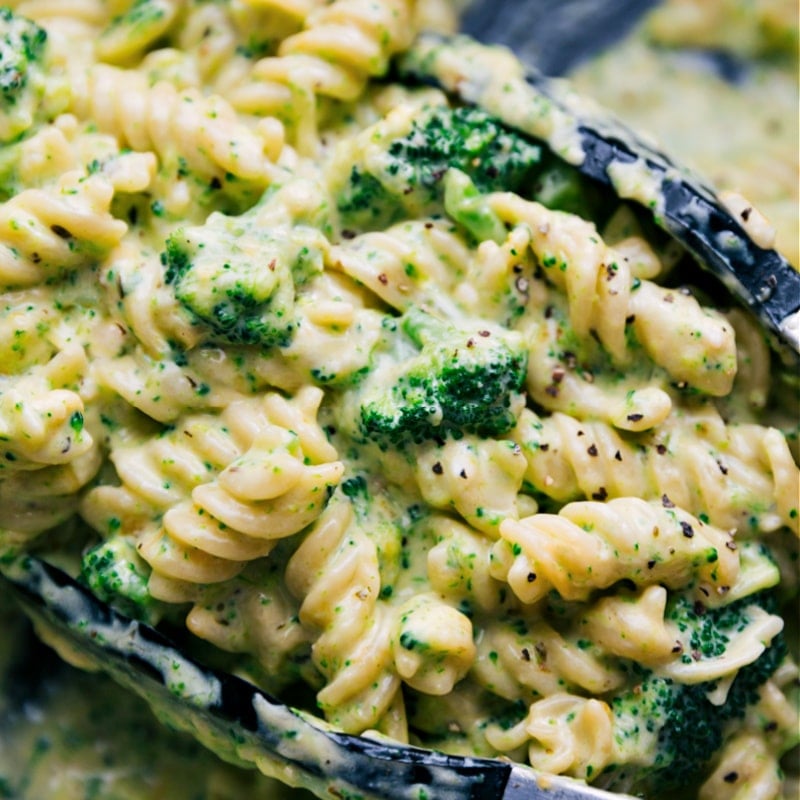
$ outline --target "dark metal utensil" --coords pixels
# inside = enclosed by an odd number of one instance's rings
[[[586,800],[620,800],[620,796],[593,789],[569,778],[544,776],[528,768],[500,760],[452,756],[372,738],[339,733],[328,728],[323,721],[290,708],[240,678],[199,665],[155,629],[117,613],[59,569],[36,558],[24,555],[0,561],[0,579],[11,587],[26,612],[49,641],[66,653],[77,653],[82,662],[110,674],[118,683],[141,696],[161,719],[180,731],[188,732],[223,759],[242,767],[254,767],[291,785],[308,789],[319,797],[340,800],[345,797],[379,800]]]
[[[358,797],[399,800],[594,800],[621,798],[568,779],[540,775],[528,768],[500,760],[454,757],[362,736],[353,736],[330,730],[323,721],[289,708],[241,679],[199,665],[156,630],[116,613],[60,570],[28,555],[0,561],[0,580],[9,585],[47,638],[80,653],[82,658],[146,700],[172,726],[190,733],[224,759],[245,767],[255,766],[291,785],[303,787],[324,798]],[[800,306],[800,277],[776,252],[759,248],[707,187],[631,134],[607,115],[575,106],[559,86],[532,69],[517,88],[531,112],[527,123],[519,108],[502,103],[503,92],[493,98],[487,87],[492,74],[481,65],[480,46],[463,39],[445,40],[428,37],[420,40],[398,65],[404,79],[434,83],[465,102],[479,104],[508,123],[546,141],[559,153],[564,144],[540,126],[548,114],[559,116],[560,132],[571,130],[567,159],[588,176],[614,186],[614,169],[641,168],[663,196],[659,222],[754,311],[785,350],[800,351],[796,327]],[[480,38],[511,44],[523,58],[532,59],[547,73],[558,73],[622,35],[641,13],[654,4],[648,0],[565,0],[561,3],[493,0],[472,5],[464,24]]]
[[[737,219],[710,187],[693,174],[644,141],[608,112],[577,97],[562,81],[554,80],[529,66],[523,71],[497,69],[495,50],[463,36],[449,38],[436,35],[422,36],[401,58],[398,65],[399,80],[435,85],[462,102],[484,108],[508,125],[547,143],[552,151],[587,176],[612,188],[619,197],[632,200],[650,211],[655,222],[694,256],[698,264],[721,281],[734,297],[754,313],[785,358],[796,363],[800,354],[800,274],[774,249],[760,246],[746,230],[745,215]]]

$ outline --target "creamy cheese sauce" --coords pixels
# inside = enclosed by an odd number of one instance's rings
[[[13,699],[13,673],[19,657],[18,642],[25,641],[25,625],[0,591],[0,796],[32,800],[92,800],[142,800],[158,797],[192,800],[226,800],[239,797],[298,798],[306,796],[261,776],[225,765],[187,738],[170,732],[155,721],[140,702],[102,677],[59,667],[34,687],[23,703]],[[670,150],[725,189],[741,193],[758,206],[777,231],[777,245],[797,265],[797,71],[759,62],[737,83],[723,81],[681,56],[652,48],[653,28],[580,69],[574,76],[579,90],[616,109],[626,120],[653,133]],[[649,424],[665,413],[663,392],[647,385],[644,375],[634,392],[621,393],[617,416],[635,430],[646,408]],[[440,462],[420,465],[429,471],[426,501],[448,503],[446,481],[459,481],[472,456],[467,450],[451,454],[446,475]],[[422,556],[402,550],[403,544],[379,532],[374,535],[386,587],[402,592],[410,589],[386,580],[393,558],[410,558],[409,582],[425,574]],[[504,497],[482,497],[478,480],[473,488],[475,506],[457,510],[477,526],[489,516],[502,517]],[[579,158],[573,130],[542,114],[546,128],[535,131],[558,141],[564,158]],[[323,314],[339,324],[338,286],[322,294]],[[432,249],[443,231],[433,225],[412,235]],[[515,471],[513,450],[498,447],[491,462]],[[431,4],[431,19],[445,27],[453,23],[445,4]],[[647,195],[649,188],[636,185],[639,175],[617,175],[619,185],[630,184],[630,195]],[[232,368],[224,353],[209,353],[209,373]],[[705,351],[687,346],[685,351],[659,354],[664,358],[705,358]],[[500,198],[491,212],[512,217],[517,211],[512,202]],[[452,302],[470,304],[469,287],[454,285]],[[337,362],[324,367],[347,369],[346,353],[336,353]],[[644,279],[653,254],[642,253],[640,271]],[[444,246],[436,257],[458,263],[458,252],[445,252]],[[179,191],[168,199],[179,214],[182,199]],[[430,689],[438,675],[423,675],[417,679]],[[586,380],[581,401],[591,402],[591,382]],[[474,699],[466,692],[452,702],[468,706]],[[544,234],[547,221],[531,221],[531,229]],[[671,296],[663,301],[677,308],[688,299]],[[416,277],[408,270],[397,278],[411,285]],[[458,663],[438,665],[440,673],[459,669]],[[558,306],[553,311],[555,323],[569,312]],[[493,668],[488,654],[480,668],[489,673]],[[213,623],[208,616],[197,621],[198,628]],[[607,301],[613,304],[616,288],[612,282]],[[152,68],[178,70],[166,61]],[[538,124],[528,109],[527,128]],[[202,382],[193,389],[200,394],[210,389]],[[173,400],[165,390],[160,409]],[[410,611],[424,617],[424,604]],[[369,338],[371,328],[365,323],[360,332]],[[768,241],[770,234],[761,227],[758,234]],[[99,342],[92,347],[101,354],[104,345]],[[451,302],[431,295],[430,302]],[[379,246],[366,260],[378,258]],[[266,628],[270,612],[262,610]],[[703,339],[702,330],[690,335]],[[384,467],[391,470],[390,455]]]
[[[798,73],[796,60],[787,57],[769,60],[745,61],[735,80],[726,80],[702,52],[693,52],[680,45],[729,45],[737,58],[736,41],[728,29],[742,23],[734,15],[703,15],[687,32],[683,42],[675,36],[665,46],[657,42],[669,32],[668,16],[658,17],[659,27],[643,25],[631,37],[574,71],[570,77],[578,91],[598,100],[636,128],[650,134],[668,152],[709,179],[720,190],[741,194],[761,211],[775,231],[777,248],[797,267],[800,236],[798,225]],[[722,41],[713,41],[716,33]]]

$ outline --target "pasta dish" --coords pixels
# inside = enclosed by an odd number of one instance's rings
[[[452,31],[456,23],[449,3],[405,0],[134,0],[24,0],[0,8],[0,551],[54,557],[103,600],[133,618],[176,632],[206,657],[341,730],[459,754],[506,758],[614,791],[648,797],[779,798],[797,786],[785,756],[798,744],[796,637],[798,502],[796,386],[753,316],[727,299],[642,207],[583,177],[547,145],[482,108],[462,105],[442,89],[392,78],[390,66],[424,30]],[[766,224],[750,206],[740,213],[755,237]]]

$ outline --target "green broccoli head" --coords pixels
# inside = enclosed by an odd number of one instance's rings
[[[157,622],[163,615],[164,607],[162,603],[151,596],[147,587],[150,571],[149,567],[138,554],[132,541],[122,536],[115,536],[94,546],[85,553],[82,560],[79,580],[91,590],[97,597],[127,616],[151,623]]]
[[[552,153],[548,152],[543,155],[540,169],[527,189],[526,195],[532,199],[551,209],[573,214],[594,222],[599,226],[605,222],[620,202],[609,189],[593,179],[580,173],[574,166],[562,160]]]
[[[0,7],[0,94],[4,105],[15,105],[27,85],[34,65],[41,60],[47,39],[47,32],[30,20],[14,14],[8,7]]]
[[[426,107],[421,110],[401,108],[358,137],[340,157],[337,165],[339,177],[334,179],[334,193],[344,226],[365,229],[380,228],[398,219],[443,213],[443,178],[451,168],[457,169],[467,175],[479,192],[521,189],[534,173],[540,158],[540,148],[521,135],[506,128],[498,120],[476,107]]]
[[[0,142],[10,141],[30,127],[44,94],[44,74],[42,68],[47,39],[46,31],[27,18],[17,15],[7,7],[0,5]]]
[[[524,399],[522,394],[527,370],[527,353],[520,335],[488,325],[463,328],[442,321],[418,308],[412,308],[400,319],[397,334],[401,340],[394,358],[378,365],[360,390],[359,428],[362,436],[383,446],[402,446],[409,443],[473,433],[482,436],[499,436],[513,428]]]
[[[149,48],[168,32],[179,11],[178,5],[161,0],[134,0],[133,4],[122,13],[114,17],[103,31],[97,42],[98,55],[101,60],[121,63],[140,56]]]
[[[239,345],[284,346],[290,344],[296,325],[294,306],[296,288],[322,269],[321,254],[314,244],[314,236],[306,236],[301,228],[272,233],[261,229],[254,216],[229,217],[215,212],[203,226],[180,229],[168,237],[162,258],[166,283],[173,286],[177,299],[192,315],[195,322],[204,329],[204,342]]]
[[[611,700],[614,732],[619,750],[627,755],[630,763],[609,766],[599,782],[603,787],[631,793],[643,792],[649,797],[668,795],[681,788],[687,791],[700,781],[707,764],[722,745],[727,723],[732,719],[744,717],[748,707],[758,701],[758,690],[772,675],[786,656],[787,648],[784,636],[778,633],[758,659],[738,670],[721,706],[712,703],[710,697],[717,685],[716,681],[687,685],[634,665],[634,670],[639,679],[634,687]],[[765,591],[720,608],[707,608],[683,596],[674,597],[668,606],[666,617],[687,638],[692,651],[682,656],[691,659],[712,658],[723,655],[735,633],[749,622],[748,610],[755,606],[770,612],[775,610],[775,592]],[[648,754],[654,751],[656,755],[650,764]]]
[[[695,783],[709,759],[722,746],[722,727],[724,721],[717,708],[708,701],[705,684],[687,685],[643,671],[637,684],[633,689],[614,698],[611,703],[614,733],[618,741],[624,741],[625,752],[641,751],[646,755],[655,744],[655,758],[644,767],[634,756],[629,763],[609,767],[599,782],[603,787],[632,793],[644,792],[650,795],[674,790],[678,786],[689,787]]]

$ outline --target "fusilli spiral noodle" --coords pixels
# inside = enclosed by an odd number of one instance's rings
[[[505,520],[500,527],[501,540],[493,548],[494,576],[507,580],[515,594],[527,604],[541,600],[553,587],[565,599],[586,600],[593,590],[607,587],[625,578],[637,585],[660,583],[675,587],[696,580],[709,596],[724,596],[738,576],[739,559],[731,535],[696,519],[667,500],[650,502],[626,496],[603,503],[591,501],[569,503],[556,514],[538,514],[518,520]],[[587,553],[592,553],[591,561],[584,558]]]
[[[452,691],[454,685],[464,677],[471,667],[475,657],[472,623],[464,614],[445,603],[434,593],[415,595],[401,605],[396,611],[398,618],[393,638],[393,652],[395,668],[405,683],[414,689],[427,694],[444,695]]]
[[[206,188],[221,189],[233,176],[254,187],[264,189],[277,174],[270,158],[277,155],[271,147],[271,139],[244,125],[224,99],[213,95],[205,96],[191,88],[181,91],[165,81],[149,87],[145,74],[98,64],[88,74],[84,87],[76,89],[74,104],[76,114],[81,118],[92,118],[100,131],[114,134],[121,144],[139,152],[155,152],[163,164],[180,172],[190,171],[206,180]],[[262,130],[271,132],[272,126],[268,125]],[[276,147],[281,146],[280,136]]]
[[[478,531],[449,516],[434,514],[424,524],[429,529],[432,544],[427,554],[427,573],[433,589],[458,607],[465,607],[477,612],[495,615],[501,610],[513,606],[513,596],[506,591],[504,583],[491,576],[490,569],[492,540]]]
[[[21,376],[0,376],[0,436],[5,451],[4,466],[6,470],[35,469],[42,466],[68,463],[91,449],[93,445],[92,437],[84,430],[84,402],[76,389],[89,368],[83,349],[77,345],[59,352],[43,366],[32,368]]]
[[[85,354],[79,346],[74,345],[55,352],[42,366],[32,366],[18,374],[0,375],[0,437],[3,453],[0,465],[0,527],[4,546],[18,544],[67,520],[77,509],[79,492],[96,474],[101,464],[102,456],[97,437],[95,420],[87,421],[82,385],[88,371]],[[28,357],[43,352],[35,349]],[[4,365],[11,366],[11,361],[4,361]],[[24,340],[16,336],[17,344]],[[20,334],[24,329],[14,328]]]
[[[317,702],[329,720],[345,731],[360,731],[376,726],[395,700],[401,681],[395,670],[388,627],[391,619],[390,611],[378,601],[380,590],[380,576],[375,545],[358,527],[351,527],[352,509],[346,501],[332,503],[315,524],[287,565],[286,580],[291,592],[301,600],[300,618],[303,623],[320,631],[312,647],[312,659],[328,682],[317,694]]]
[[[120,64],[140,58],[162,38],[168,34],[176,23],[185,0],[145,0],[145,2],[133,2],[126,10],[112,18],[99,35],[96,45],[96,55],[99,60],[108,63]]]
[[[255,659],[260,668],[258,677],[270,691],[276,691],[297,678],[298,674],[314,685],[320,682],[310,662],[310,649],[313,638],[311,631],[299,621],[297,603],[287,589],[277,568],[268,562],[253,562],[253,569],[247,569],[239,576],[222,584],[205,587],[194,602],[186,618],[187,628],[198,637],[228,652],[246,654]]]
[[[289,401],[277,395],[231,403],[219,416],[201,415],[186,418],[172,431],[141,445],[118,449],[113,457],[122,487],[101,487],[89,493],[82,508],[87,519],[101,530],[107,529],[108,521],[119,509],[132,520],[126,533],[136,537],[138,551],[153,569],[150,590],[169,600],[194,591],[189,585],[222,582],[236,575],[248,561],[267,555],[279,539],[297,532],[314,520],[324,509],[330,491],[338,482],[343,469],[315,420],[321,394],[313,387]]]
[[[416,477],[423,497],[433,508],[454,510],[475,528],[495,539],[498,525],[504,520],[518,518],[518,497],[525,465],[519,449],[510,441],[481,440],[473,437],[465,437],[461,439],[448,441],[440,446],[428,446],[421,449],[416,465]]]
[[[306,18],[303,30],[283,40],[278,49],[278,56],[264,58],[253,66],[251,82],[232,91],[230,99],[236,108],[279,118],[295,130],[294,140],[300,152],[316,152],[318,138],[317,95],[350,101],[359,95],[367,78],[385,74],[391,56],[407,46],[413,33],[411,14],[412,3],[407,0],[393,0],[380,4],[365,0],[336,0],[330,4],[311,11]]]
[[[112,217],[109,210],[114,191],[112,185],[100,176],[68,172],[52,190],[30,189],[19,194],[0,206],[0,286],[11,288],[31,286],[53,277],[98,261],[121,239],[127,229],[123,222]]]
[[[585,778],[601,770],[613,759],[613,734],[610,710],[605,702],[562,692],[557,692],[532,704],[525,720],[506,732],[493,727],[487,731],[487,739],[500,750],[507,750],[527,743],[530,763],[535,767],[547,772]]]
[[[585,340],[593,331],[616,364],[625,364],[630,358],[627,329],[629,325],[648,355],[677,381],[684,382],[712,395],[723,395],[730,391],[736,368],[736,355],[732,328],[721,315],[703,308],[690,295],[643,280],[634,285],[627,262],[602,242],[593,224],[509,194],[490,197],[491,208],[508,224],[526,224],[531,233],[531,246],[548,279],[565,292],[569,305],[569,321],[577,336]]]
[[[527,459],[525,479],[529,487],[562,502],[582,498],[599,500],[630,495],[650,499],[665,497],[695,516],[701,516],[720,529],[773,531],[782,525],[797,529],[794,494],[798,485],[798,473],[785,440],[777,431],[755,425],[727,425],[712,406],[703,406],[674,415],[652,431],[635,437],[625,436],[602,421],[580,420],[559,412],[543,418],[526,409],[512,435]],[[773,501],[765,508],[764,497]]]
[[[792,797],[792,788],[789,780],[784,785],[783,772],[779,757],[781,737],[787,732],[794,737],[800,723],[796,693],[797,689],[798,666],[789,658],[759,690],[758,700],[743,721],[737,721],[735,733],[723,749],[713,771],[699,790],[699,800],[743,800],[747,798]],[[762,736],[766,728],[768,736]]]
[[[584,647],[557,632],[550,624],[541,620],[524,629],[504,621],[493,620],[487,626],[478,646],[478,653],[472,674],[477,681],[492,692],[509,700],[528,700],[532,697],[546,697],[564,690],[584,691],[594,695],[603,695],[624,684],[624,675],[609,663],[602,652]]]

